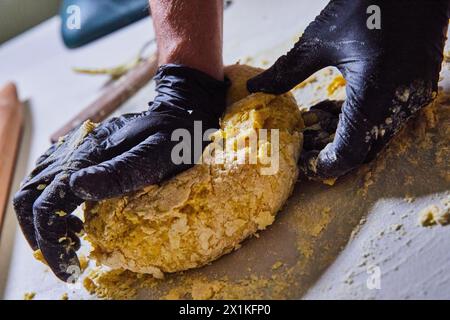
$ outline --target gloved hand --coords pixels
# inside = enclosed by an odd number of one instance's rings
[[[303,153],[300,162],[303,171],[311,178],[323,179],[341,176],[366,161],[370,161],[387,143],[407,119],[432,100],[436,94],[448,22],[449,0],[444,0],[332,0],[314,21],[308,27],[301,38],[287,54],[281,57],[268,70],[248,81],[248,88],[250,92],[262,91],[268,93],[279,94],[289,90],[315,72],[327,66],[336,66],[347,81],[346,90],[347,98],[342,107],[334,140],[323,149]],[[381,28],[377,29],[376,12],[371,10],[375,4],[380,8]]]
[[[219,127],[219,119],[224,110],[228,82],[216,80],[201,72],[181,65],[164,65],[159,69],[155,78],[157,95],[147,111],[137,114],[128,114],[106,121],[87,133],[85,126],[65,137],[64,141],[51,147],[37,162],[36,167],[24,182],[21,188],[14,198],[14,205],[20,225],[29,243],[34,250],[40,249],[46,261],[57,277],[64,281],[75,281],[80,270],[76,252],[81,245],[77,235],[82,229],[82,221],[71,214],[84,200],[97,200],[121,195],[161,181],[190,167],[198,160],[194,151],[195,144],[192,140],[190,163],[175,164],[172,160],[171,155],[173,147],[181,142],[171,140],[172,132],[177,129],[186,129],[194,139],[194,121],[201,121],[202,129],[200,133]],[[209,143],[205,141],[200,143],[200,150]]]

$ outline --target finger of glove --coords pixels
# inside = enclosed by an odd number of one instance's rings
[[[77,147],[76,141],[77,137],[80,133],[80,129],[82,125],[81,125],[76,128],[71,130],[68,134],[61,138],[61,141],[52,144],[46,152],[38,158],[34,169],[30,173],[24,180],[22,184],[24,185],[26,184],[35,183],[32,181],[40,180],[42,175],[49,175],[49,168],[52,168],[51,171],[56,172],[61,172],[57,169],[62,165],[65,164],[70,157],[70,156]]]
[[[14,195],[13,204],[19,224],[28,242],[33,250],[38,250],[38,245],[36,239],[33,211],[33,206],[36,201],[58,173],[61,172],[60,165],[55,164],[56,158],[54,162],[47,159],[50,155],[45,159],[41,159],[40,163],[34,169],[23,182],[20,190]],[[60,194],[64,194],[62,190]],[[58,148],[54,148],[53,153],[56,149]]]
[[[24,181],[21,188],[14,197],[13,203],[20,226],[28,242],[33,250],[38,250],[38,245],[35,230],[33,212],[33,205],[47,186],[61,170],[61,166],[67,164],[71,154],[76,148],[68,146],[75,133],[78,132],[79,128],[73,130],[63,138],[65,142],[55,143],[37,160],[36,166]],[[93,139],[103,139],[113,132],[119,129],[132,119],[138,114],[127,114],[118,118],[114,118],[107,121],[101,126],[95,129],[95,134],[88,135],[85,139],[83,146],[89,145],[86,149],[93,150]],[[75,233],[79,233],[82,229],[82,222],[76,217],[69,217],[68,221]],[[65,196],[65,190],[59,190],[59,195]]]
[[[316,156],[314,153],[302,155],[300,162],[301,166],[306,175],[312,178],[325,179],[338,177],[348,172],[363,162],[371,147],[372,142],[370,128],[370,123],[358,106],[351,105],[348,99],[344,104],[336,132],[332,143],[327,144]]]
[[[346,99],[343,103],[333,141],[325,146],[316,156],[312,153],[303,155],[300,162],[304,172],[310,177],[320,179],[336,178],[348,172],[363,163],[374,141],[373,133],[374,123],[378,123],[384,118],[390,102],[388,95],[382,94],[384,90],[378,86],[368,85],[367,79],[374,79],[379,83],[380,77],[375,65],[369,64],[364,64],[359,61],[351,61],[338,66],[346,81]],[[314,109],[318,112],[323,112],[334,116],[338,111],[339,102],[317,104]]]
[[[77,148],[76,143],[71,140],[79,130],[81,126],[77,127],[79,128],[74,129],[64,137],[64,142],[53,144],[36,162],[36,166],[25,181],[25,183],[29,182],[32,178],[36,177],[42,172],[57,161],[59,162],[70,159],[66,156],[76,151]],[[109,119],[99,125],[89,134],[83,139],[82,143],[83,147],[88,145],[85,149],[93,150],[95,146],[115,132],[119,130],[129,122],[139,116],[140,114],[135,113],[131,114],[125,114],[119,117]],[[71,144],[75,144],[74,146],[69,146],[66,144]]]
[[[310,107],[308,111],[302,113],[302,117],[304,122],[305,127],[311,127],[318,124],[323,131],[326,127],[329,134],[334,133],[337,127],[338,117],[341,112],[343,101],[325,100],[311,107]]]
[[[336,50],[331,46],[325,44],[336,37],[335,32],[330,32],[331,26],[336,25],[336,20],[340,18],[338,13],[343,4],[339,1],[330,1],[313,22],[309,24],[304,33],[299,40],[294,46],[286,55],[281,57],[266,71],[248,81],[247,87],[250,92],[262,92],[274,94],[280,94],[288,91],[306,79],[314,73],[325,67],[332,65],[336,62]]]
[[[69,185],[69,177],[67,173],[60,173],[55,179],[43,192],[33,205],[34,224],[35,228],[37,243],[48,265],[59,279],[69,282],[74,282],[80,274],[80,268],[78,259],[76,253],[80,245],[76,235],[80,230],[81,221],[76,217],[70,215],[82,201],[71,192]]]
[[[130,113],[128,114],[124,114],[119,117],[112,118],[105,121],[98,125],[94,130],[91,137],[101,140],[105,139],[114,133],[118,131],[126,125],[132,121],[142,116],[142,113]]]
[[[303,131],[303,148],[305,151],[316,150],[320,150],[324,148],[328,143],[332,142],[333,138],[334,138],[334,134],[332,135],[328,134],[326,131],[316,130],[311,130],[307,129]]]
[[[67,165],[74,148],[68,148],[64,142],[58,145],[54,143],[38,161],[37,165],[24,181],[20,189],[15,195],[13,201],[14,206],[17,217],[22,230],[26,238],[33,250],[39,249],[36,237],[34,222],[33,205],[43,192],[51,183],[57,174],[61,172],[62,166]],[[65,196],[65,191],[60,189],[59,196]],[[66,136],[72,136],[72,133]]]
[[[329,134],[333,134],[336,130],[339,117],[328,112],[320,110],[312,110],[306,112],[301,115],[303,119],[307,130],[314,131],[318,131],[325,132]]]
[[[37,199],[47,187],[54,178],[58,172],[58,170],[48,169],[40,172],[35,176],[30,175],[24,182],[19,191],[14,195],[13,204],[18,221],[21,228],[28,242],[32,248],[34,250],[38,249],[35,233],[33,211],[33,205]]]
[[[172,149],[178,142],[171,141],[169,133],[158,133],[148,138],[144,141],[127,152],[110,160],[95,166],[89,167],[79,171],[72,175],[70,183],[73,191],[78,196],[83,199],[96,201],[117,196],[140,189],[145,186],[159,183],[166,178],[184,170],[192,166],[192,164],[175,164],[171,157]]]
[[[320,41],[316,38],[306,38],[302,37],[294,47],[285,55],[280,57],[270,68],[258,75],[248,80],[247,85],[248,92],[262,92],[272,94],[281,94],[286,92],[293,88],[317,71],[331,64],[330,60],[324,58],[324,53]]]
[[[36,162],[36,166],[35,170],[41,167],[40,171],[44,169],[54,161],[47,161],[50,160],[55,160],[59,157],[51,157],[52,155],[55,156],[63,149],[67,149],[67,142],[71,140],[75,134],[79,131],[83,124],[78,124],[75,128],[71,129],[68,133],[61,137],[48,148],[46,152],[45,152],[38,158]]]
[[[13,203],[18,220],[22,230],[28,242],[34,251],[39,248],[36,239],[33,213],[33,204],[47,186],[61,170],[61,166],[66,164],[70,154],[76,150],[67,146],[73,136],[80,128],[76,128],[66,135],[64,139],[67,143],[55,143],[38,159],[36,166],[24,181],[21,188],[14,197]],[[93,134],[87,136],[82,147],[88,150],[93,150],[94,143],[93,139],[101,140],[121,128],[132,119],[136,118],[138,114],[127,114],[118,118],[114,118],[107,121],[100,126],[96,128]],[[81,227],[75,228],[77,233],[81,231],[82,227],[82,222]],[[62,196],[66,191],[60,190]],[[77,217],[75,221],[79,220]]]
[[[35,166],[36,164],[36,167],[43,163],[43,162],[61,146],[61,144],[55,143],[54,142],[47,150],[47,151],[42,154],[37,160]]]
[[[36,199],[38,198],[42,191],[32,188],[34,189],[22,189],[15,194],[13,200],[13,205],[19,224],[24,235],[27,241],[33,250],[38,250],[38,245],[36,239],[35,232],[33,216],[33,205]]]
[[[339,119],[339,114],[341,110],[342,102],[336,101],[325,100],[313,106],[307,111],[302,113],[302,117],[306,128],[303,132],[304,141],[303,144],[303,149],[307,151],[310,150],[320,150],[333,140]]]
[[[65,146],[65,142],[70,140],[73,134],[77,132],[80,128],[83,125],[81,124],[74,128],[69,131],[68,133],[63,136],[62,136],[48,148],[46,152],[45,152],[37,159],[36,163],[36,167],[40,167],[44,162],[50,158],[50,156],[54,154],[63,147]]]
[[[328,113],[332,115],[337,116],[341,113],[344,101],[332,100],[324,100],[315,105],[311,107],[310,106],[310,111],[313,112],[317,110],[320,110]]]
[[[59,156],[55,153],[62,150],[58,147],[49,155],[44,158],[42,155],[41,158],[36,164],[32,171],[24,178],[21,184],[21,188],[27,185],[34,184],[39,180],[43,180],[42,177],[45,176],[49,176],[50,171],[56,172],[55,168],[49,170],[50,167],[54,166],[55,163],[61,160]]]

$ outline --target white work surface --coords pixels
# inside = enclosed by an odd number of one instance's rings
[[[25,132],[15,176],[13,189],[17,190],[19,182],[33,167],[34,161],[49,145],[49,136],[96,97],[108,80],[104,77],[78,75],[71,71],[71,67],[106,67],[116,65],[133,58],[141,46],[154,36],[150,18],[145,19],[81,49],[69,50],[63,46],[59,32],[60,22],[58,18],[53,18],[0,47],[0,84],[13,79],[17,84],[22,100],[26,100],[28,109]],[[427,232],[417,231],[413,221],[401,222],[404,228],[412,229],[411,234],[421,246],[405,246],[406,240],[399,241],[393,238],[384,238],[373,250],[372,255],[378,258],[372,263],[380,269],[381,289],[370,289],[366,284],[370,275],[366,272],[352,272],[367,243],[374,239],[380,230],[399,223],[400,216],[383,214],[395,207],[402,206],[405,211],[425,206],[430,197],[442,196],[442,194],[432,194],[416,199],[413,204],[392,203],[392,199],[380,199],[371,209],[366,222],[356,237],[341,252],[303,297],[311,299],[354,298],[431,298],[450,299],[450,228],[437,228]],[[289,47],[307,25],[320,11],[327,1],[269,0],[237,0],[225,11],[224,55],[225,63],[230,64],[250,56],[258,59],[271,61]],[[18,228],[11,205],[8,209],[0,244],[0,294],[5,299],[22,299],[25,292],[37,292],[36,299],[57,299],[67,291],[72,299],[89,297],[83,289],[66,285],[58,281],[45,266],[33,259],[32,252]],[[146,87],[128,102],[120,111],[142,110],[146,107],[145,103],[153,97],[150,87]],[[349,278],[354,285],[349,285]]]

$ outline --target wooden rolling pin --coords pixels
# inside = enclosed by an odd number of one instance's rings
[[[0,90],[0,232],[1,230],[3,221],[7,205],[8,198],[15,165],[15,162],[20,141],[24,116],[24,105],[19,101],[16,87],[13,83],[9,83]]]
[[[71,120],[53,134],[50,139],[52,143],[56,142],[62,136],[66,134],[71,130],[75,128],[88,119],[94,122],[99,122],[103,120],[118,108],[151,80],[155,74],[158,66],[157,53],[155,53],[147,59],[139,64],[137,66],[122,77],[108,85],[103,94],[97,99],[78,114]]]

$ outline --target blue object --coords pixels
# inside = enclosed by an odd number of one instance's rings
[[[61,30],[63,41],[68,48],[76,48],[82,46],[113,32],[145,17],[149,15],[149,9],[148,0],[64,0],[60,8],[61,24]]]

